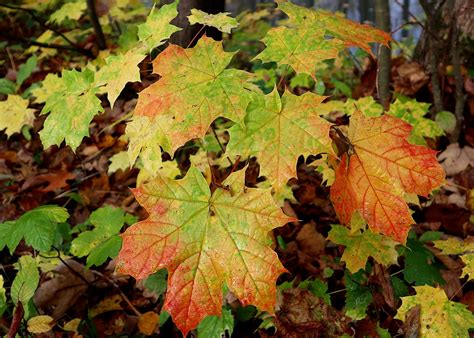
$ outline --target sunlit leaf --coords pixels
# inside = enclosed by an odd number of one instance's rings
[[[28,108],[29,103],[29,99],[24,99],[18,95],[8,95],[7,100],[5,101],[0,101],[0,130],[5,130],[6,136],[11,136],[12,134],[20,132],[24,125],[33,125],[34,115],[35,110]]]

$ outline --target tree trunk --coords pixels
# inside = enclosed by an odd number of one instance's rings
[[[373,23],[374,21],[375,23],[374,8],[374,0],[360,0],[359,3],[360,22],[364,23],[369,22]]]
[[[405,24],[409,22],[409,16],[410,0],[404,0],[403,4],[402,13],[402,22]],[[409,34],[409,31],[405,28],[403,28],[401,33],[402,37],[403,38],[407,38]]]
[[[441,44],[439,31],[440,32],[443,28],[441,17],[442,7],[440,1],[435,0],[431,1],[425,0],[420,0],[420,4],[423,8],[426,14],[427,20],[425,24],[426,51],[426,62],[424,63],[430,75],[432,89],[434,108],[435,113],[443,110],[443,104],[441,88],[438,69]]]
[[[389,48],[380,45],[379,48],[378,59],[377,82],[378,101],[383,105],[386,110],[389,108],[390,100],[390,90],[389,90],[391,66],[391,52]],[[390,33],[391,29],[390,16],[390,9],[388,0],[376,0],[375,4],[376,8],[376,26],[382,30]]]

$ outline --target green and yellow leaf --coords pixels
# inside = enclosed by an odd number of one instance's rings
[[[412,308],[419,305],[421,307],[420,320],[421,327],[419,336],[428,338],[449,337],[469,337],[468,329],[474,328],[474,316],[472,312],[466,308],[466,305],[451,301],[447,297],[443,289],[426,286],[419,286],[415,287],[416,293],[414,296],[402,297],[402,304],[397,313],[396,319],[405,320],[406,313]]]
[[[7,100],[5,101],[0,101],[0,130],[5,130],[6,135],[10,136],[15,133],[21,132],[22,127],[25,125],[32,125],[35,117],[34,112],[36,110],[28,108],[29,103],[29,99],[24,99],[18,95],[8,95]]]
[[[129,274],[140,280],[163,268],[168,268],[168,288],[163,309],[169,312],[184,336],[206,316],[222,314],[222,289],[225,284],[240,300],[244,305],[252,304],[264,311],[273,313],[276,297],[275,279],[285,270],[270,246],[271,241],[267,232],[290,221],[274,203],[269,189],[244,188],[244,170],[231,174],[222,184],[226,189],[218,188],[212,193],[202,174],[192,165],[184,179],[175,180],[160,176],[132,191],[140,204],[145,207],[149,214],[149,218],[132,226],[123,235],[123,244],[117,263],[118,271]]]

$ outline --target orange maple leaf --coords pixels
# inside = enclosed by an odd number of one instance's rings
[[[336,175],[335,181],[331,188],[331,198],[341,223],[349,224],[353,213],[358,209],[373,231],[387,235],[400,242],[404,243],[413,220],[409,209],[404,197],[404,193],[413,193],[425,196],[444,183],[445,175],[435,156],[435,151],[423,146],[410,144],[407,140],[412,128],[408,123],[388,115],[374,118],[365,117],[362,113],[356,112],[351,118],[348,134],[348,139],[351,144],[351,156],[345,153],[335,171]]]

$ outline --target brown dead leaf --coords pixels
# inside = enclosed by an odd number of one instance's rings
[[[48,313],[52,312],[52,317],[56,320],[64,315],[69,308],[73,307],[79,298],[85,294],[89,286],[86,281],[90,283],[94,280],[94,275],[90,270],[86,270],[82,264],[71,259],[66,261],[68,267],[62,263],[57,268],[53,270],[55,276],[51,279],[41,284],[34,296],[34,302],[38,308]],[[70,269],[74,270],[78,275],[74,274]],[[84,279],[78,276],[80,274]]]
[[[141,333],[145,335],[151,335],[154,333],[157,326],[159,322],[159,316],[156,312],[152,311],[150,311],[141,315],[138,320],[138,327]]]
[[[74,173],[66,171],[58,171],[49,173],[37,175],[33,177],[28,178],[23,184],[20,191],[24,191],[37,186],[47,183],[48,184],[44,187],[36,190],[43,192],[49,192],[57,190],[64,188],[68,186],[67,180],[75,179],[76,175]]]
[[[410,309],[406,314],[405,319],[402,327],[404,332],[404,337],[409,338],[418,338],[420,335],[421,321],[420,323],[421,307],[422,306],[418,305]]]
[[[406,62],[396,67],[393,73],[395,91],[402,94],[407,95],[413,95],[418,92],[421,88],[429,82],[429,77],[424,71],[420,64],[413,62]]]
[[[349,326],[351,320],[343,315],[343,314],[326,303],[306,289],[292,288],[283,291],[277,305],[278,310],[275,322],[279,336],[290,337],[300,337],[302,333],[309,336],[320,336],[335,337],[340,336],[345,333],[351,333]]]
[[[326,240],[324,236],[317,231],[315,225],[310,223],[305,223],[296,236],[296,240],[301,251],[303,251],[311,256],[317,256],[324,251],[326,244]]]

